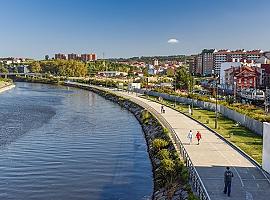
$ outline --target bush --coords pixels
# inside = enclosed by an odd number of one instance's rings
[[[169,159],[170,157],[170,153],[167,149],[163,149],[159,151],[157,155],[157,157],[161,160],[165,159]]]
[[[143,112],[141,114],[141,118],[143,122],[143,123],[147,124],[149,119],[151,116],[151,115],[147,110],[143,110]]]
[[[170,188],[173,183],[176,179],[175,174],[175,164],[173,160],[169,159],[163,159],[162,161],[161,159],[160,168],[160,172],[166,188]]]
[[[169,144],[166,140],[157,138],[158,139],[154,139],[152,143],[152,147],[156,150],[155,151],[159,152],[161,149],[165,149],[168,145]]]

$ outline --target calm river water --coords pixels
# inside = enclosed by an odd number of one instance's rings
[[[24,83],[17,83],[16,89],[0,94],[0,199],[18,200],[23,199],[53,200],[86,199],[96,200],[101,199],[148,199],[151,195],[153,186],[152,179],[151,164],[148,157],[146,145],[141,127],[133,115],[116,104],[106,100],[91,92],[77,89],[47,85]]]

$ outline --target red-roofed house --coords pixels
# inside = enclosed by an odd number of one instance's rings
[[[256,67],[242,66],[240,67],[236,67],[230,68],[225,70],[225,81],[226,85],[231,86],[228,88],[232,89],[234,85],[236,86],[237,90],[247,89],[250,88],[257,88],[261,83],[260,77],[261,75],[261,68]]]

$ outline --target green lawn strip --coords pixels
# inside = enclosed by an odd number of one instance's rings
[[[223,116],[219,115],[218,120],[218,129],[215,130],[226,139],[237,146],[242,150],[249,155],[260,164],[262,163],[262,148],[263,140],[262,136],[257,135],[248,129],[242,126],[236,126],[236,122]],[[192,117],[197,120],[214,130],[215,124],[215,112],[201,109],[197,107],[194,107]],[[177,104],[176,109],[187,114],[188,114],[188,105],[182,104]],[[163,100],[163,104],[170,107],[174,108],[174,102],[166,100]],[[148,96],[148,98],[159,103],[155,97]]]

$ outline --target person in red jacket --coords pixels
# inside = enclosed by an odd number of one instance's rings
[[[198,130],[196,136],[196,137],[198,141],[198,146],[199,144],[199,143],[202,137],[201,138],[201,134]]]

